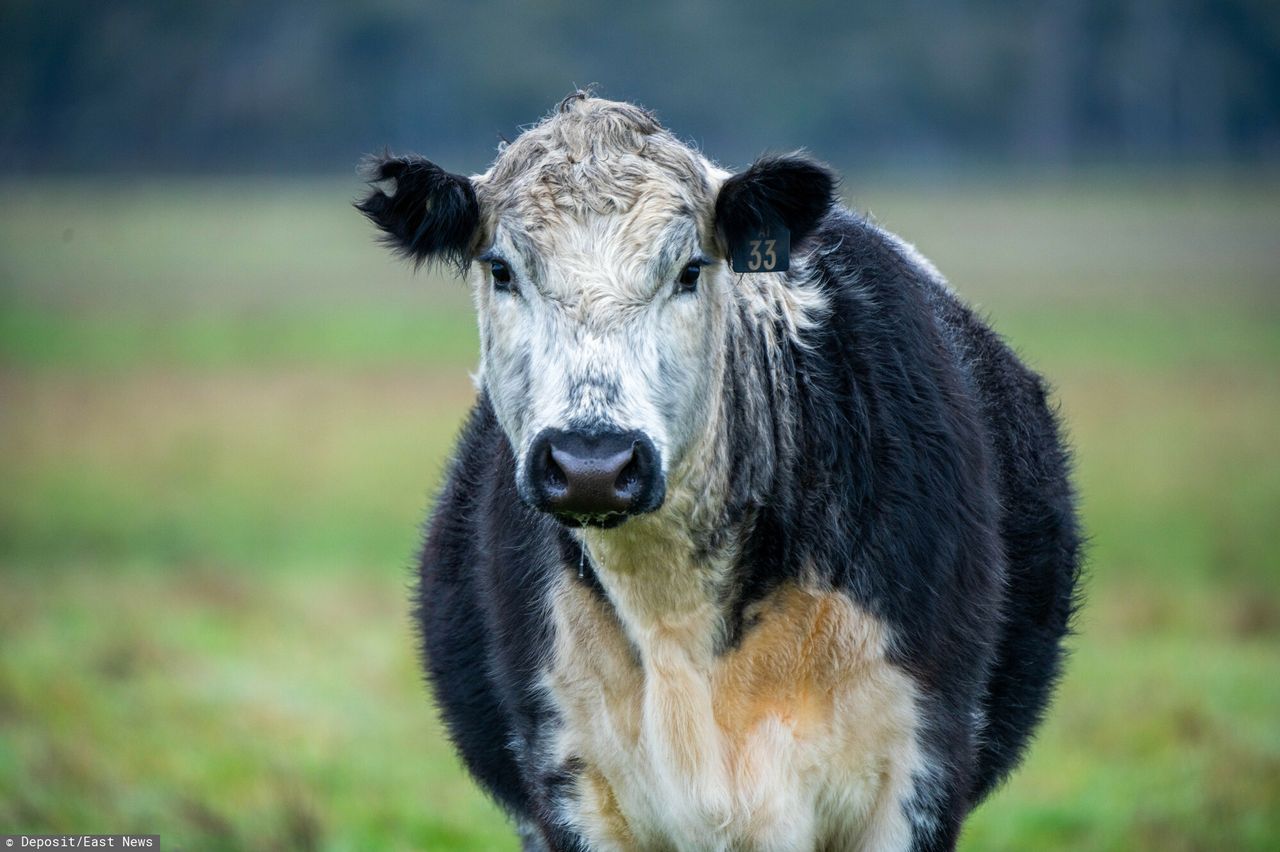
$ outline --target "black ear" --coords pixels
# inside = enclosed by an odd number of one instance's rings
[[[771,219],[782,223],[789,231],[792,244],[797,244],[809,235],[835,201],[836,178],[828,168],[803,156],[763,157],[746,170],[727,179],[720,190],[715,207],[717,235],[726,247],[732,247],[760,229]]]
[[[374,187],[368,196],[354,205],[383,231],[383,241],[399,253],[413,260],[416,267],[430,260],[445,260],[460,266],[465,265],[480,222],[479,205],[470,178],[446,172],[436,165],[420,157],[384,157],[372,160],[366,167],[366,178]],[[377,184],[394,181],[388,192]]]

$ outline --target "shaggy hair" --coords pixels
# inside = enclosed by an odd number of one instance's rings
[[[1045,386],[912,247],[837,203],[831,172],[804,157],[771,158],[731,176],[667,133],[646,110],[576,94],[502,150],[490,171],[468,180],[415,158],[387,158],[376,175],[399,181],[390,194],[377,187],[360,206],[399,250],[416,259],[489,259],[503,245],[520,255],[519,279],[498,293],[484,263],[471,263],[483,344],[479,392],[427,527],[415,597],[424,661],[449,733],[472,774],[515,819],[528,849],[585,850],[602,836],[630,838],[632,845],[764,843],[760,830],[791,831],[792,842],[887,845],[918,850],[953,849],[964,817],[1015,767],[1052,696],[1075,603],[1082,547],[1068,456]],[[837,665],[863,665],[897,687],[902,739],[885,767],[852,765],[849,778],[884,778],[879,827],[861,829],[853,804],[827,807],[822,823],[789,822],[797,808],[724,815],[723,825],[700,826],[697,804],[722,792],[701,776],[689,782],[660,746],[679,725],[695,765],[718,777],[695,757],[720,754],[710,714],[676,686],[671,704],[651,703],[672,666],[655,667],[654,629],[673,604],[703,615],[684,623],[680,676],[696,692],[705,674],[778,625],[797,594],[810,601],[832,600],[851,630],[865,630],[865,660],[837,657]],[[606,423],[650,434],[663,459],[666,502],[614,529],[570,529],[528,504],[523,457],[537,428],[563,426]],[[587,725],[570,707],[584,696],[646,719],[639,739],[612,755],[638,777],[675,778],[637,791],[602,775]],[[782,222],[792,235],[792,266],[785,274],[733,275],[724,267],[729,247],[767,219]],[[692,250],[709,256],[696,297],[666,296],[667,283]],[[636,809],[646,796],[664,803],[653,814]],[[587,645],[569,634],[591,618]],[[697,742],[703,723],[715,742]]]
[[[482,203],[493,219],[509,211],[522,216],[536,231],[551,230],[567,216],[579,219],[591,213],[601,215],[630,212],[645,193],[659,188],[666,202],[707,209],[714,201],[704,160],[660,126],[652,114],[637,106],[590,97],[582,91],[565,98],[551,115],[502,148],[494,166],[476,181]]]

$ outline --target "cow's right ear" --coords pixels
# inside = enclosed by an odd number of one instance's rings
[[[373,191],[354,205],[383,232],[383,242],[419,266],[428,261],[443,260],[461,266],[466,264],[480,224],[480,212],[475,190],[469,178],[446,172],[435,164],[420,157],[394,157],[390,155],[370,160],[363,169]]]

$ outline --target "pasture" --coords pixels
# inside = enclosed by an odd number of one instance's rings
[[[405,588],[419,525],[471,396],[476,343],[468,293],[460,282],[390,261],[349,204],[356,182],[173,181],[43,181],[0,184],[0,831],[159,833],[167,849],[515,849],[507,823],[465,777],[436,723],[416,663]],[[919,246],[1055,386],[1075,449],[1090,551],[1087,600],[1060,695],[1023,769],[973,816],[962,846],[968,850],[1271,850],[1280,845],[1280,182],[1273,177],[1117,181],[1105,176],[1050,183],[971,179],[942,187],[845,184],[853,203]]]

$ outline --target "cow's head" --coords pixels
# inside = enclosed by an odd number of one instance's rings
[[[450,174],[420,157],[387,157],[373,163],[374,191],[357,206],[381,228],[389,245],[417,262],[445,259],[467,270],[478,312],[482,351],[479,377],[517,458],[517,488],[525,501],[571,525],[609,526],[661,507],[670,488],[708,459],[700,458],[728,367],[725,342],[740,276],[728,271],[729,248],[769,217],[788,226],[794,243],[811,231],[832,203],[833,181],[826,169],[799,157],[766,158],[736,176],[722,171],[663,129],[649,113],[632,105],[578,95],[566,99],[552,115],[504,147],[488,172],[471,178]]]

